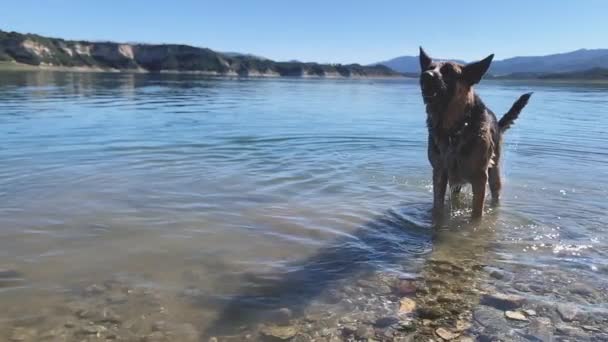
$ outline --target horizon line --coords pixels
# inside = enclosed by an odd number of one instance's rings
[[[28,35],[35,35],[47,38],[56,39],[60,39],[70,41],[82,41],[94,43],[136,44],[141,45],[182,45],[202,49],[208,49],[221,54],[234,53],[242,55],[247,55],[276,62],[286,62],[297,61],[301,63],[336,64],[346,65],[351,64],[357,64],[367,66],[381,64],[398,58],[407,57],[417,57],[419,53],[411,54],[404,54],[397,56],[370,63],[358,62],[331,62],[309,61],[301,61],[297,58],[292,58],[281,60],[268,57],[263,53],[239,52],[238,49],[232,49],[229,51],[222,51],[206,46],[201,46],[187,43],[169,42],[156,42],[134,41],[124,41],[108,39],[80,39],[60,37],[30,32],[21,32],[13,30],[6,30],[0,27],[0,31]],[[547,56],[565,54],[579,51],[608,50],[608,48],[597,47],[593,48],[585,47],[565,51],[549,53],[541,55],[517,55],[496,59],[495,62],[516,58],[520,58],[543,57]],[[435,58],[439,60],[458,60],[468,62],[476,61],[477,59],[470,60],[461,58]]]

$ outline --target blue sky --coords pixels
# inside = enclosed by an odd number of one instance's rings
[[[608,48],[608,0],[578,0],[446,1],[425,1],[387,0],[368,1],[346,0],[305,1],[275,0],[175,0],[171,1],[141,0],[18,0],[0,0],[0,29],[36,33],[70,39],[103,40],[156,43],[181,43],[211,48],[215,50],[247,52],[278,60],[291,60],[344,63],[370,63],[402,55],[415,55],[420,44],[433,56],[468,60],[478,59],[494,52],[499,59],[520,55],[536,55],[568,51],[580,48]]]

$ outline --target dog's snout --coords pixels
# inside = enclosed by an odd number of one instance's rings
[[[422,79],[425,81],[431,81],[436,78],[437,75],[432,71],[429,70],[422,73]]]
[[[434,84],[438,76],[437,74],[432,71],[424,71],[421,76],[421,80],[423,85],[429,86]]]
[[[421,74],[421,85],[423,89],[430,90],[436,88],[438,77],[438,76],[435,72],[428,70],[430,71],[426,71]]]

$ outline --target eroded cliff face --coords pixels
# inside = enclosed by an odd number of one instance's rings
[[[369,67],[357,65],[328,65],[313,63],[279,62],[248,56],[231,57],[206,48],[199,48],[185,45],[169,44],[156,45],[148,44],[126,44],[110,42],[67,41],[62,39],[49,38],[36,35],[0,31],[0,61],[9,61],[33,66],[71,68],[110,71],[163,72],[179,72],[204,74],[267,77],[289,76],[298,77],[384,77],[398,76],[398,74],[386,67],[380,66]]]

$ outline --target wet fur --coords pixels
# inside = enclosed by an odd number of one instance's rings
[[[454,198],[458,196],[462,185],[471,183],[473,192],[473,218],[480,218],[483,213],[487,184],[489,184],[494,204],[499,202],[501,186],[500,165],[502,135],[518,116],[526,104],[531,94],[525,94],[517,101],[505,116],[499,122],[495,115],[474,92],[473,85],[479,81],[489,66],[492,56],[486,58],[484,66],[474,65],[470,67],[450,62],[432,63],[421,49],[421,62],[422,72],[430,70],[439,71],[442,83],[438,88],[442,92],[431,100],[425,99],[427,115],[428,139],[428,157],[433,169],[434,212],[438,214],[443,212],[445,195],[448,185],[452,189]],[[423,78],[421,73],[421,85],[424,95]]]

